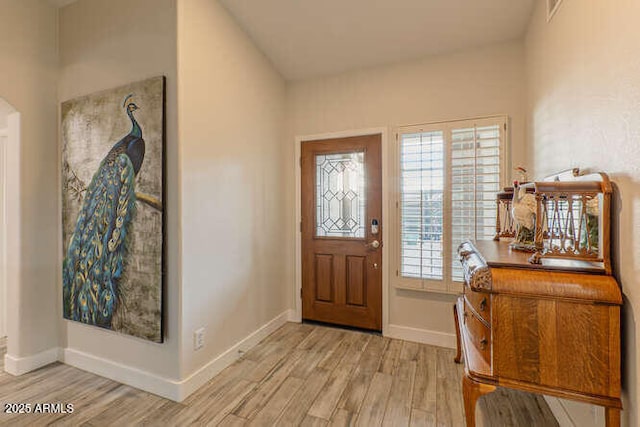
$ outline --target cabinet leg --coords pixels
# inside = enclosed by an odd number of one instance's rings
[[[606,407],[605,410],[606,427],[620,427],[621,421],[620,413],[620,409],[610,407]]]
[[[471,379],[464,375],[463,378],[463,394],[465,411],[466,425],[468,427],[475,427],[475,411],[477,400],[484,395],[492,392],[497,388],[492,385],[479,383]]]
[[[458,315],[457,310],[457,304],[454,304],[453,309],[454,320],[455,322],[457,351],[453,361],[456,363],[460,363],[461,361],[461,343],[460,328]]]

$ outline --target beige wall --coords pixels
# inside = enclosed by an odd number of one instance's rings
[[[178,3],[179,136],[181,147],[183,236],[182,241],[182,317],[182,375],[187,376],[276,316],[287,310],[287,296],[291,291],[291,260],[282,249],[287,246],[290,223],[285,220],[289,207],[286,180],[290,163],[283,136],[285,95],[285,82],[216,0],[183,0]],[[206,329],[204,349],[193,351],[193,331],[201,327]]]
[[[165,300],[165,344],[155,344],[136,338],[64,320],[60,308],[61,294],[55,297],[62,333],[61,346],[171,379],[179,379],[180,311],[180,201],[179,151],[177,132],[177,103],[176,0],[82,0],[59,10],[60,72],[58,98],[60,102],[79,96],[159,75],[165,75],[167,83],[167,151],[166,155],[167,173],[166,179],[167,269]],[[60,162],[50,159],[51,169],[58,170]],[[60,218],[56,215],[56,230],[60,230]],[[61,273],[57,270],[56,275],[59,289]],[[57,260],[62,260],[62,254],[55,250]]]
[[[15,292],[10,293],[9,355],[20,357],[34,354],[57,346],[57,283],[58,259],[57,255],[59,222],[58,217],[58,189],[56,183],[58,165],[50,160],[56,158],[56,107],[57,57],[56,34],[56,10],[45,2],[38,0],[0,0],[0,91],[0,95],[21,113],[21,163],[20,213],[22,222],[20,228],[20,257],[22,261],[19,283],[11,285]]]
[[[640,256],[640,110],[640,3],[636,0],[603,1],[599,0],[564,1],[551,22],[545,23],[544,1],[537,1],[526,39],[527,101],[527,137],[531,161],[537,176],[574,166],[608,172],[618,188],[614,203],[613,224],[615,273],[621,283],[625,302],[623,318],[623,373],[624,405],[623,420],[628,427],[640,425],[638,402],[640,355],[636,346],[640,339]]]
[[[287,93],[287,111],[288,127],[286,164],[288,174],[286,192],[289,206],[287,224],[294,224],[295,171],[294,137],[348,130],[396,126],[507,113],[511,118],[511,138],[514,164],[524,163],[524,90],[523,47],[521,42],[511,42],[480,49],[430,57],[421,60],[349,72],[334,76],[290,83]],[[389,323],[437,332],[454,333],[454,328],[451,307],[454,300],[452,296],[391,289],[389,293]],[[289,236],[287,259],[293,259],[294,226],[287,229]],[[294,279],[290,274],[286,281],[291,284]],[[293,306],[293,293],[290,297]]]

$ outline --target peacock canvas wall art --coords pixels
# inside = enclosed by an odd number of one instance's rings
[[[158,342],[163,342],[163,305],[164,209],[165,79],[161,76],[67,101],[61,105],[63,260],[62,276],[63,315],[67,319]]]

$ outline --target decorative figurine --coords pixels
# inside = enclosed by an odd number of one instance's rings
[[[531,251],[535,251],[534,241],[535,239],[535,224],[536,202],[534,195],[526,193],[526,188],[522,187],[517,180],[513,182],[514,188],[513,198],[511,206],[511,213],[515,227],[515,237],[511,247],[518,250]]]

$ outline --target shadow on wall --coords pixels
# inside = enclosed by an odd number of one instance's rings
[[[628,175],[615,175],[613,185],[611,233],[612,253],[614,275],[621,285],[623,293],[621,344],[621,374],[624,409],[622,413],[622,424],[629,426],[639,425],[640,419],[638,412],[639,408],[632,403],[639,400],[637,385],[638,376],[637,329],[633,304],[625,294],[625,288],[636,285],[636,283],[627,283],[622,281],[621,260],[621,254],[633,254],[633,235],[629,235],[629,230],[633,230],[633,219],[640,214],[633,212],[634,201],[640,198],[640,183],[636,182]],[[625,189],[625,196],[623,200],[620,190],[621,187]],[[631,277],[638,277],[639,272],[635,271]]]

